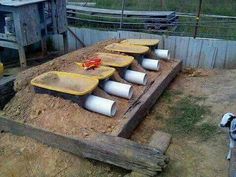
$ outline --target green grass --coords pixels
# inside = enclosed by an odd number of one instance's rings
[[[199,0],[163,0],[164,3],[162,7],[159,0],[151,0],[147,1],[141,0],[126,0],[125,7],[125,9],[138,10],[172,10],[180,12],[184,12],[195,13],[197,10],[199,2]],[[206,14],[212,14],[223,15],[236,16],[236,1],[234,0],[203,0],[202,8],[202,12]],[[122,1],[120,0],[91,0],[88,2],[96,2],[96,6],[102,8],[121,9]],[[87,2],[87,0],[70,0],[72,1],[83,2]]]
[[[171,90],[173,91],[167,90],[163,93],[162,98],[162,100],[163,98],[165,102],[170,103],[171,103],[172,100],[174,96],[179,95],[183,94],[181,93],[183,92],[176,90],[175,91]]]
[[[193,13],[196,14],[198,7],[199,0],[163,0],[165,4],[161,8],[160,1],[154,0],[145,1],[141,0],[126,0],[125,7],[126,10],[171,10],[179,12]],[[218,38],[223,39],[236,40],[236,20],[221,19],[205,17],[201,17],[199,25],[198,33],[198,37]],[[223,15],[236,16],[236,0],[223,0],[225,1],[217,0],[204,0],[202,7],[202,13],[206,14]],[[165,33],[166,35],[189,36],[193,36],[195,25],[195,18],[180,17],[178,27],[174,32],[170,31]],[[121,9],[121,0],[91,0],[88,2],[96,2],[96,7],[102,8],[117,9]],[[80,22],[72,25],[79,27],[86,27],[90,28],[116,30],[120,25],[105,24],[99,23],[82,23]],[[96,17],[88,15],[79,15],[80,18],[84,19],[97,20],[111,22],[119,22],[120,20],[118,17],[117,19],[106,17]],[[143,25],[137,24],[132,26],[127,30],[131,30],[143,32],[147,32],[157,34],[163,34],[159,33],[145,30]],[[132,22],[137,23],[142,21],[135,19],[125,19],[124,17],[124,22]],[[87,2],[87,0],[70,0],[72,1]]]
[[[201,123],[204,119],[205,116],[210,114],[210,109],[207,107],[199,104],[199,102],[203,100],[205,98],[200,97],[196,97],[188,96],[189,97],[184,97],[175,103],[174,106],[170,107],[171,113],[171,118],[167,120],[166,126],[166,130],[171,133],[175,136],[196,136],[204,140],[205,140],[213,136],[218,131],[218,127],[215,125],[208,123]]]

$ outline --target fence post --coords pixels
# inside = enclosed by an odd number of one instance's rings
[[[123,20],[124,10],[125,4],[125,0],[122,0],[122,10],[120,22],[120,29],[122,29],[123,24]]]
[[[200,16],[202,5],[202,0],[199,0],[199,5],[198,12],[196,18],[196,23],[193,37],[196,38],[198,30],[199,24]]]

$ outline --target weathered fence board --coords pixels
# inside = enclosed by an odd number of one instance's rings
[[[235,68],[236,64],[236,41],[228,41],[227,51],[225,65],[226,68],[231,68],[229,69],[234,68]]]
[[[214,64],[216,51],[216,48],[212,45],[213,41],[202,40],[204,41],[202,41],[201,52],[199,58],[198,67],[203,68],[208,68],[212,69]]]
[[[190,37],[180,37],[182,38],[177,38],[176,40],[176,44],[175,57],[176,59],[180,59],[183,60],[183,65],[186,66],[186,62],[188,54],[188,50],[189,46]]]
[[[216,51],[214,64],[213,68],[222,68],[224,67],[225,59],[227,51],[227,41],[215,40],[212,43],[212,44],[215,48]]]
[[[91,29],[70,27],[79,37],[85,44],[86,46],[93,45],[93,44],[104,40],[113,39],[134,38],[139,39],[144,38],[157,39],[161,40],[158,48],[170,50],[171,56],[173,58],[181,59],[183,61],[183,65],[187,67],[202,68],[210,68],[208,69],[217,68],[236,68],[236,41],[230,41],[218,39],[213,39],[199,38],[195,39],[191,37],[171,36],[164,36],[152,34],[138,32],[122,31],[103,31]],[[72,37],[74,36],[69,35],[69,49],[73,50],[81,47],[77,40],[76,45]],[[56,49],[62,50],[63,48],[62,38],[57,39],[54,37],[53,39]]]

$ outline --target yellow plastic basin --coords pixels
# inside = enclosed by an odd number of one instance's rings
[[[104,65],[115,67],[124,67],[128,66],[133,62],[134,58],[135,57],[129,56],[116,54],[106,53],[96,53],[95,55],[100,58],[101,58],[103,66]]]
[[[86,76],[78,74],[62,72],[53,71],[49,71],[51,72],[48,72],[38,76],[31,81],[31,84],[36,87],[37,87],[54,91],[56,91],[68,94],[77,95],[85,95],[93,91],[97,86],[99,82],[98,79],[96,79]]]
[[[123,44],[129,44],[134,45],[149,46],[154,46],[158,45],[160,41],[157,39],[127,39],[120,42]]]
[[[79,74],[85,75],[89,77],[101,80],[108,78],[114,74],[115,70],[115,69],[110,67],[104,66],[100,66],[96,68],[92,69],[85,70],[82,65],[82,63],[76,63],[74,67],[72,68],[71,68],[70,72],[74,73]]]
[[[105,49],[110,51],[117,52],[127,53],[134,54],[143,54],[147,52],[148,52],[149,48],[145,46],[134,45],[128,44],[114,43],[112,44],[111,44],[105,47]]]

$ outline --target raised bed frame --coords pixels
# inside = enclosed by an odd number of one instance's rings
[[[30,137],[50,146],[55,147],[60,149],[83,157],[97,160],[118,166],[126,169],[136,171],[151,176],[155,175],[158,171],[162,171],[168,161],[168,158],[162,154],[162,152],[157,149],[149,147],[150,146],[140,145],[131,141],[122,138],[128,138],[150,110],[166,88],[182,69],[182,62],[178,60],[173,61],[172,69],[166,73],[163,77],[157,79],[146,89],[144,94],[140,96],[124,115],[124,117],[116,128],[111,134],[112,135],[96,134],[94,138],[85,139],[58,134],[47,130],[31,126],[31,125],[22,123],[2,117],[0,115],[0,131],[12,133],[16,135]],[[156,161],[152,161],[154,157]],[[126,151],[131,153],[127,154]]]

